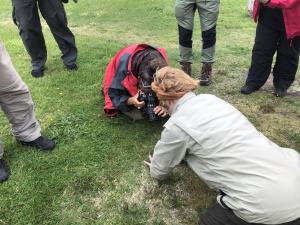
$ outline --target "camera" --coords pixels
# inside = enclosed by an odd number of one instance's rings
[[[158,104],[157,100],[153,93],[151,92],[147,92],[147,93],[140,91],[139,93],[138,100],[140,101],[144,101],[145,103],[145,105],[142,110],[143,110],[144,115],[150,122],[155,121],[159,119],[159,117],[155,114],[154,109]]]

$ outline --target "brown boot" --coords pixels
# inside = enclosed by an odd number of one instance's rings
[[[202,67],[200,76],[199,78],[201,87],[202,86],[207,86],[211,84],[212,82],[212,64],[210,63],[204,63]]]
[[[191,63],[187,62],[181,62],[180,65],[181,63],[181,68],[184,72],[190,76],[191,76]]]

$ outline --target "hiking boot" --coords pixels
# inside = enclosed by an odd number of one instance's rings
[[[282,98],[287,95],[287,89],[279,88],[275,88],[274,96],[275,95],[277,97],[281,97]]]
[[[199,78],[201,87],[202,86],[207,86],[211,84],[212,82],[212,64],[210,63],[204,63],[202,67],[200,76]]]
[[[27,146],[31,146],[44,151],[50,151],[55,148],[55,143],[54,141],[49,139],[42,136],[40,136],[40,137],[32,141],[28,142],[23,141],[19,141],[20,144]]]
[[[244,94],[250,94],[258,90],[259,89],[252,86],[248,85],[245,84],[240,90],[241,93]]]
[[[77,71],[78,69],[77,63],[76,65],[75,63],[70,65],[66,65],[64,66],[68,69],[67,70],[73,71]]]
[[[187,62],[182,62],[180,63],[181,65],[181,70],[182,70],[187,74],[190,76],[191,76],[191,63]]]
[[[9,175],[9,173],[7,168],[3,159],[0,159],[0,183],[3,182],[8,179]]]
[[[36,78],[42,77],[44,75],[45,67],[44,66],[40,68],[41,69],[33,70],[31,71],[31,75]]]

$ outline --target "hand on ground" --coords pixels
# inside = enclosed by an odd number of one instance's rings
[[[148,160],[144,160],[144,164],[149,167],[151,166],[151,162],[153,157],[152,158],[151,154],[149,154],[149,159]]]

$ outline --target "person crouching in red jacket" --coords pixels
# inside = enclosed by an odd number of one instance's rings
[[[247,79],[245,84],[241,89],[241,93],[246,94],[250,94],[262,87],[267,80],[271,72],[273,57],[276,51],[277,54],[275,64],[273,68],[273,75],[274,95],[278,97],[283,97],[287,94],[287,90],[295,79],[296,74],[299,62],[300,44],[300,0],[256,0],[254,4],[253,16],[255,21],[258,22],[256,32],[256,36],[254,46],[252,52],[252,60]]]
[[[164,48],[156,48],[146,44],[134,44],[123,48],[112,58],[106,68],[102,85],[104,96],[105,97],[104,112],[108,117],[112,117],[121,112],[134,120],[138,120],[146,118],[150,121],[154,121],[159,117],[163,117],[167,116],[167,111],[162,107],[158,105],[158,101],[154,93],[151,88],[151,84],[156,70],[168,65],[168,59]],[[141,93],[143,94],[143,98],[141,98]]]

